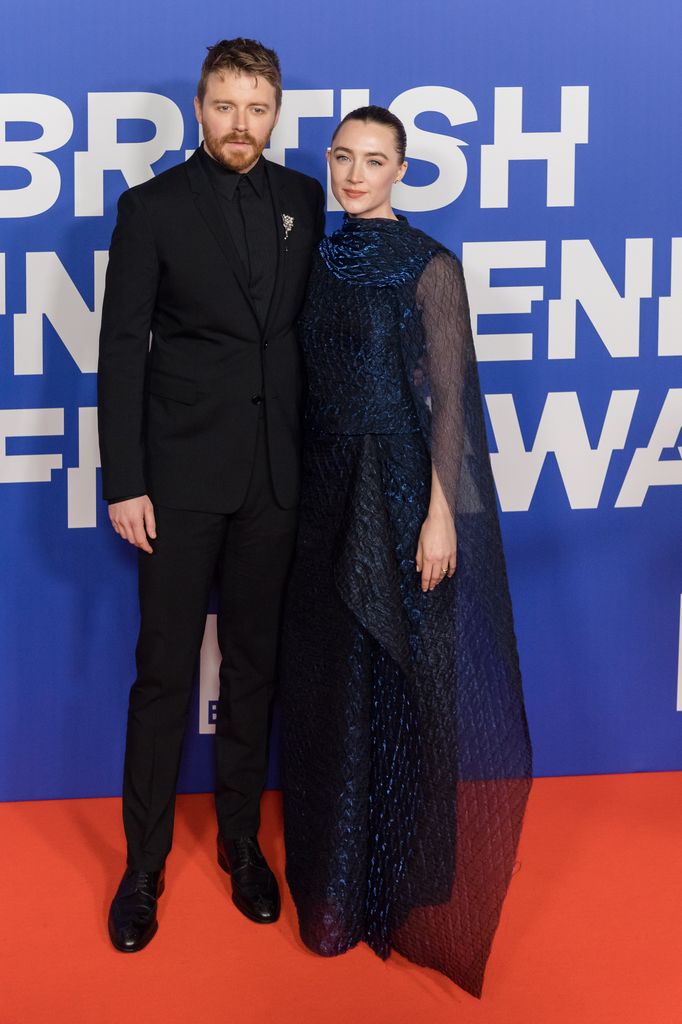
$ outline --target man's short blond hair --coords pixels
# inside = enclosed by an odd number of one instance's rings
[[[264,46],[259,41],[243,38],[237,38],[229,40],[223,40],[208,48],[208,53],[203,63],[197,90],[197,98],[202,104],[206,92],[208,76],[212,73],[222,75],[226,73],[249,75],[255,78],[260,77],[266,80],[274,87],[276,95],[276,108],[280,108],[282,96],[281,69],[279,59],[275,51]]]

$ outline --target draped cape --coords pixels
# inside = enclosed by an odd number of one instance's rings
[[[319,244],[301,323],[301,339],[308,381],[300,535],[285,617],[282,682],[287,876],[297,907],[302,937],[312,949],[331,956],[365,940],[383,958],[394,949],[417,963],[438,969],[473,994],[480,995],[484,971],[513,868],[531,777],[531,756],[512,613],[463,272],[458,257],[404,220],[346,219],[342,228]],[[454,519],[457,537],[457,570],[431,593],[422,594],[414,563],[419,532],[428,509],[432,468],[437,473]]]

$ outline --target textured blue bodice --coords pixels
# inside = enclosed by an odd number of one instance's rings
[[[314,261],[300,335],[306,364],[308,393],[305,411],[305,426],[311,433],[394,434],[418,432],[419,423],[405,368],[401,334],[420,330],[415,298],[417,279],[436,249],[432,240],[410,228],[404,218],[397,221],[377,219],[353,220],[346,218],[341,229],[323,240]]]

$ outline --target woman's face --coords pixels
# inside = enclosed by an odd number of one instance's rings
[[[407,168],[407,162],[401,163],[396,148],[396,138],[392,128],[378,123],[349,120],[339,131],[327,156],[330,167],[332,192],[349,216],[363,218],[395,218],[391,205],[391,187],[402,178]]]

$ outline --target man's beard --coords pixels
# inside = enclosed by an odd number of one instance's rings
[[[254,164],[258,159],[265,147],[265,143],[259,145],[255,139],[249,133],[234,134],[223,136],[217,136],[204,128],[204,146],[212,157],[225,168],[236,172],[240,172]],[[249,148],[242,153],[238,152],[225,152],[222,147],[228,142],[240,142],[249,144]]]

